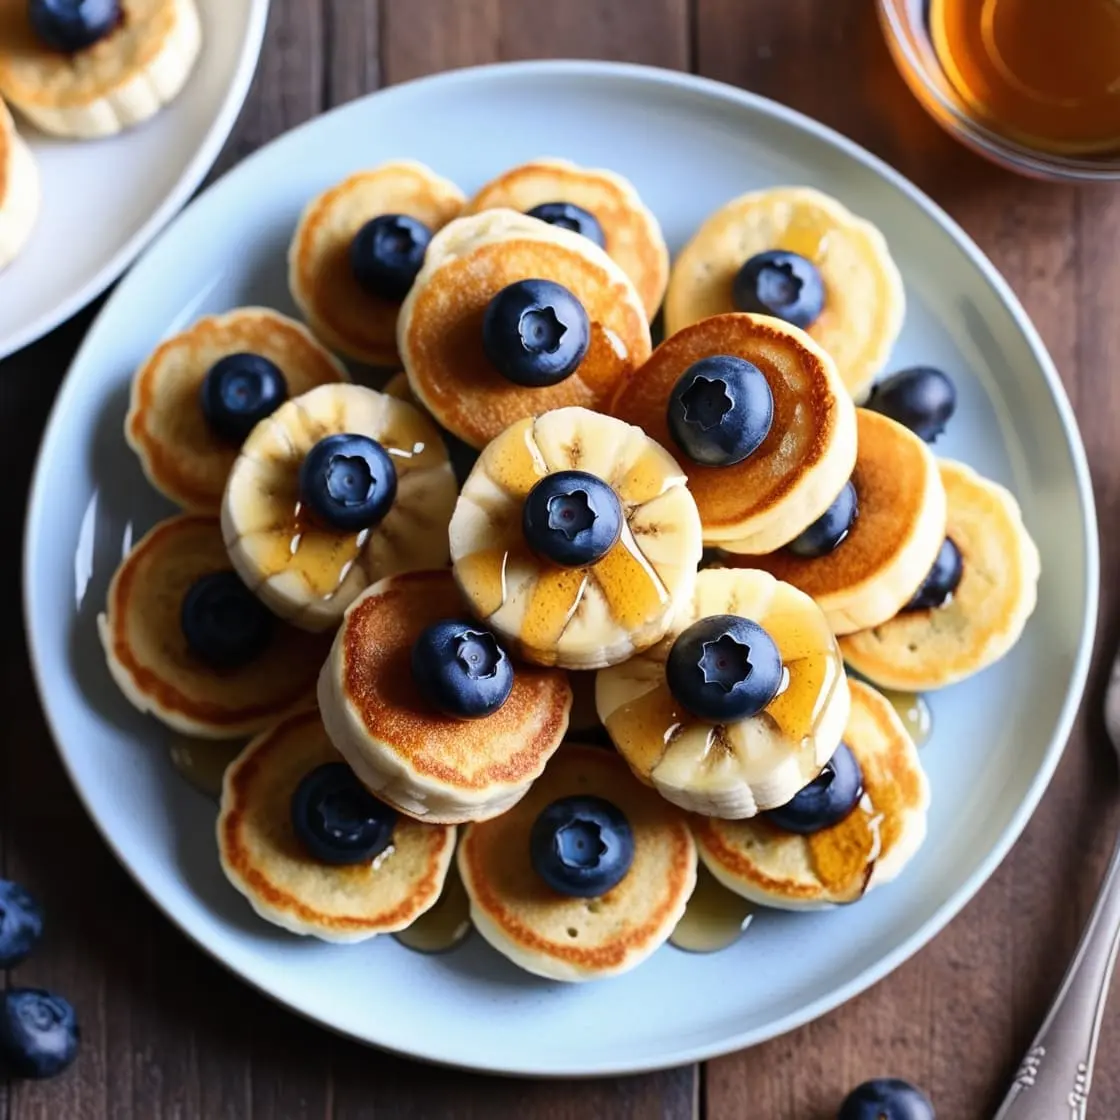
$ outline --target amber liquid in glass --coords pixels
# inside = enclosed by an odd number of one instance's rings
[[[996,132],[1040,151],[1066,155],[1100,154],[1120,150],[1120,0],[929,0],[929,34],[942,69],[970,115]]]

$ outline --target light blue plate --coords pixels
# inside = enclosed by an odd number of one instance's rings
[[[819,1016],[885,975],[941,929],[988,877],[1021,831],[1055,768],[1082,692],[1096,614],[1098,571],[1096,527],[1087,467],[1071,410],[1044,347],[1014,296],[969,239],[914,187],[852,143],[787,109],[735,89],[683,75],[618,65],[578,62],[511,65],[453,73],[392,89],[324,116],[258,152],[198,199],[157,240],[112,297],[89,333],[61,392],[44,441],[30,505],[25,562],[27,620],[42,699],[65,763],[92,816],[126,867],[185,932],[244,978],[297,1011],[358,1039],[424,1058],[492,1071],[546,1075],[608,1074],[674,1065],[756,1043]],[[892,363],[928,362],[949,370],[960,388],[960,410],[937,449],[1012,487],[1043,555],[1039,606],[1014,654],[979,677],[933,698],[936,732],[923,754],[934,788],[928,843],[901,879],[852,907],[828,913],[766,915],[732,949],[705,957],[667,948],[623,978],[582,986],[551,985],[520,973],[476,938],[448,956],[424,958],[385,938],[356,947],[336,947],[288,936],[259,921],[220,874],[213,835],[214,807],[172,772],[162,728],[127,705],[107,674],[94,629],[111,574],[128,543],[171,510],[151,492],[121,435],[131,372],[160,339],[200,315],[254,302],[290,311],[284,253],[299,212],[310,196],[352,171],[398,155],[419,158],[471,191],[499,170],[542,153],[613,168],[633,180],[678,249],[709,211],[744,190],[789,182],[821,187],[882,228],[905,278],[910,309]]]

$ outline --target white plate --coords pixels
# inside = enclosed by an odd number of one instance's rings
[[[0,273],[0,359],[37,339],[82,308],[117,278],[151,239],[186,202],[218,156],[250,87],[267,19],[268,0],[197,0],[203,27],[203,47],[195,68],[180,96],[152,120],[115,137],[93,141],[66,140],[41,134],[16,112],[17,127],[32,148],[41,171],[42,200],[38,222],[28,244],[12,264]]]
[[[826,1012],[895,968],[943,926],[987,878],[1020,832],[1054,770],[1082,691],[1096,614],[1097,540],[1090,484],[1074,418],[1042,344],[1011,292],[967,237],[911,185],[854,145],[786,108],[719,84],[645,68],[583,62],[522,64],[453,73],[388,90],[320,118],[255,154],[188,208],[122,283],[91,330],[62,390],[45,439],[30,505],[25,562],[27,620],[44,704],[71,777],[107,840],[150,895],[188,934],[243,977],[295,1010],[358,1039],[424,1058],[495,1071],[548,1075],[602,1074],[678,1064],[758,1042]],[[765,915],[731,950],[695,957],[667,947],[623,978],[582,986],[550,985],[519,972],[476,938],[442,958],[417,956],[386,937],[358,947],[335,947],[286,935],[257,919],[219,873],[213,836],[214,806],[185,786],[168,764],[161,727],[131,710],[108,677],[93,628],[112,571],[127,543],[169,509],[151,493],[121,435],[130,372],[161,337],[201,314],[255,301],[289,309],[283,256],[296,217],[309,196],[352,170],[401,154],[420,158],[470,191],[498,170],[544,151],[614,168],[633,179],[677,248],[710,210],[742,190],[785,182],[813,184],[831,192],[883,228],[905,277],[910,307],[893,362],[930,362],[950,370],[960,389],[960,411],[937,448],[1012,486],[1043,554],[1039,607],[1015,653],[982,676],[933,698],[936,732],[924,755],[934,788],[929,841],[903,877],[854,906],[828,913]]]

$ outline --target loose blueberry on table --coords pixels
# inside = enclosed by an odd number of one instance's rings
[[[595,216],[585,209],[569,202],[545,202],[527,211],[527,215],[538,219],[550,224],[579,234],[589,239],[602,249],[605,245],[605,236],[601,225]]]
[[[371,861],[389,847],[397,817],[396,811],[378,799],[364,787],[344,762],[325,763],[309,772],[296,787],[291,800],[291,823],[297,838],[312,857],[324,863],[335,865],[350,865]]]
[[[508,699],[513,687],[514,673],[510,659],[493,634],[483,627],[463,620],[440,620],[424,629],[414,643],[411,652],[412,677],[425,701],[438,711],[454,718],[467,719],[482,718],[498,710]]]
[[[592,796],[572,796],[550,803],[533,822],[530,837],[530,857],[533,868],[543,881],[556,892],[570,897],[591,898],[607,893],[625,878],[634,858],[634,839],[630,824],[620,809],[605,799]]]
[[[904,612],[938,608],[947,603],[959,585],[963,572],[963,561],[958,548],[950,538],[946,537],[943,541],[933,565],[916,593],[903,609]]]
[[[841,743],[830,760],[815,779],[797,793],[793,799],[784,805],[761,814],[765,820],[784,831],[806,835],[817,832],[841,822],[854,810],[863,794],[863,775],[857,759],[846,744]]]
[[[313,446],[301,464],[299,482],[301,500],[327,527],[343,532],[356,532],[373,527],[387,515],[396,497],[397,475],[392,459],[379,442],[363,435],[337,434],[325,437]]]
[[[936,1120],[933,1107],[928,1097],[913,1085],[901,1079],[883,1078],[865,1082],[852,1091],[842,1104],[837,1120]]]
[[[694,462],[710,466],[725,466],[744,461],[761,446],[772,428],[774,406],[771,389],[761,370],[751,362],[730,355],[716,355],[699,360],[690,366],[678,380],[670,396],[667,412],[668,427],[673,440],[684,454]]]
[[[39,1079],[52,1077],[66,1068],[74,1059],[77,1053],[80,1033],[73,1007],[61,997],[40,989],[14,988],[0,995],[0,1075]]]
[[[112,32],[121,20],[121,8],[119,0],[30,0],[28,7],[29,21],[38,38],[46,45],[56,50],[67,53],[75,52],[91,46]]]
[[[401,214],[385,214],[372,219],[361,227],[352,239],[349,250],[349,262],[352,274],[359,285],[369,294],[391,301],[399,301],[404,299],[422,266],[425,254],[433,234],[425,224],[410,216]]]
[[[590,341],[590,323],[587,313],[575,295],[563,286],[549,280],[527,279],[506,286],[492,298],[485,311],[482,328],[483,349],[490,363],[509,381],[527,387],[545,387],[559,383],[574,373],[586,354]]]
[[[611,486],[595,475],[578,471],[562,471],[545,476],[535,485],[526,498],[522,510],[523,534],[527,545],[541,558],[563,567],[585,567],[597,563],[613,548],[620,536],[624,518],[620,501]]]
[[[0,969],[11,968],[27,957],[41,939],[43,930],[43,913],[36,899],[18,884],[7,880],[0,880]]]
[[[812,262],[798,254],[781,250],[771,250],[754,255],[743,264],[733,281],[732,290],[733,304],[737,310],[774,316],[802,328],[810,327],[822,313],[825,299],[824,285],[819,272]]]
[[[714,723],[728,723],[751,717],[764,710],[779,692],[783,678],[783,663],[777,647],[769,633],[754,621],[734,615],[716,615],[701,619],[684,630],[676,639],[666,660],[666,683],[676,701],[697,718]]]
[[[222,358],[210,368],[200,387],[200,402],[203,413],[211,429],[223,439],[236,444],[242,443],[256,425],[276,410],[287,398],[287,385],[283,373],[274,363],[260,355],[248,352],[238,352]]]
[[[853,483],[849,481],[826,511],[786,546],[794,554],[804,558],[818,558],[827,555],[836,549],[848,535],[859,513],[858,496]]]
[[[934,367],[918,366],[900,371],[886,378],[875,385],[865,407],[888,417],[908,428],[926,442],[933,442],[941,434],[956,408],[957,394],[952,380],[942,371]]]
[[[272,637],[275,618],[233,570],[222,570],[202,576],[189,588],[182,601],[180,615],[181,628],[189,649],[205,663],[215,668],[235,668],[249,663],[263,652]]]

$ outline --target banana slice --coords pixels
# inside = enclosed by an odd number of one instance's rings
[[[617,663],[661,640],[677,605],[690,597],[702,549],[699,515],[680,468],[670,455],[634,425],[578,407],[569,407],[516,422],[487,446],[465,483],[449,528],[454,574],[475,614],[486,621],[528,661],[572,669],[593,669]],[[569,470],[583,471],[608,483],[620,501],[624,519],[618,542],[597,562],[586,568],[559,567],[539,558],[528,548],[522,528],[523,503],[533,486],[546,475]]]
[[[596,686],[597,709],[609,735],[636,775],[678,806],[709,816],[738,819],[784,804],[817,775],[838,746],[849,714],[850,694],[837,644],[820,609],[807,595],[761,571],[710,568],[698,574],[693,595],[675,615],[670,633],[655,647],[625,663],[600,671]],[[711,724],[688,714],[675,700],[666,681],[665,663],[676,636],[697,620],[724,613],[749,618],[765,628],[777,645],[789,682],[762,713],[729,725]]]
[[[40,201],[39,175],[37,165],[31,151],[18,134],[11,116],[4,104],[0,100],[0,269],[11,262],[22,249],[30,235],[38,216]]]
[[[328,384],[289,401],[252,431],[231,471],[222,504],[222,530],[231,561],[244,580],[275,613],[310,631],[326,630],[336,625],[349,605],[370,583],[399,572],[446,566],[448,559],[447,527],[456,500],[456,481],[437,427],[417,408],[371,389],[349,384]],[[324,437],[342,433],[367,436],[379,442],[392,458],[397,474],[397,493],[389,512],[376,526],[355,532],[337,531],[315,520],[300,499],[299,471],[306,454]]]
[[[84,139],[110,136],[150,118],[177,96],[195,66],[203,36],[195,0],[121,0],[121,17],[114,29],[90,47],[71,53],[60,52],[40,41],[31,26],[27,4],[9,0],[0,6],[0,93],[40,129],[56,135]]]

